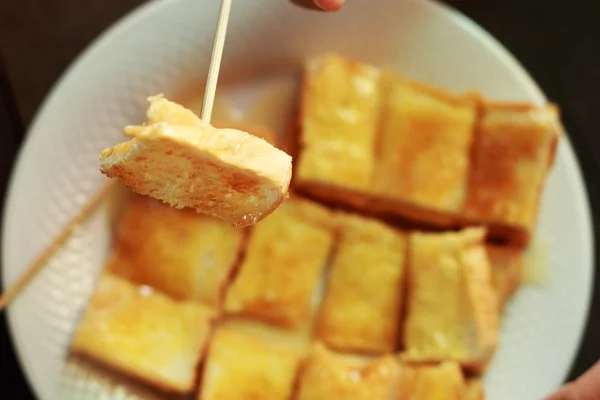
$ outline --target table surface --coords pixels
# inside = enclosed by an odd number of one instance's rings
[[[600,138],[596,118],[600,114],[598,96],[600,92],[600,46],[597,39],[600,32],[600,2],[593,0],[447,0],[485,28],[504,44],[530,72],[551,100],[561,105],[564,123],[577,153],[585,177],[594,214],[594,225],[596,233],[600,228],[600,216],[597,210],[600,203],[600,157],[593,153],[600,151]],[[144,1],[136,0],[3,0],[0,5],[0,183],[2,198],[15,156],[33,116],[51,86],[77,54],[100,33],[121,16]],[[25,400],[33,397],[14,354],[4,314],[0,317],[0,360],[2,391],[11,393],[11,398]],[[586,333],[578,356],[572,368],[570,379],[579,375],[600,358],[600,283],[596,277],[595,294]],[[595,244],[598,249],[599,240],[597,234]]]

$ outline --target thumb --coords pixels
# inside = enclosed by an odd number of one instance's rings
[[[600,362],[597,362],[595,365],[580,377],[574,381],[566,385],[558,391],[544,400],[600,400]]]

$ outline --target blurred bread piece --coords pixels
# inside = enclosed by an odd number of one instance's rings
[[[291,399],[294,383],[301,355],[294,351],[257,338],[246,334],[227,329],[218,328],[211,342],[204,369],[197,400],[230,400],[249,399],[272,400],[286,400]]]
[[[396,350],[400,331],[406,249],[406,237],[401,233],[377,221],[355,215],[343,214],[338,216],[340,236],[328,275],[324,297],[319,313],[316,329],[317,337],[331,347],[339,351],[365,353],[392,352]]]
[[[214,308],[220,307],[222,293],[240,253],[244,236],[244,231],[233,227],[219,219],[198,214],[191,210],[178,210],[151,198],[134,195],[126,206],[117,230],[115,242],[115,253],[120,262],[113,262],[109,268],[112,272],[124,277],[133,282],[148,285],[176,299],[197,301]]]
[[[402,364],[400,383],[397,400],[472,400],[468,396],[469,390],[466,384],[460,365],[454,362],[443,362],[436,365],[412,366],[413,365]]]
[[[540,197],[548,171],[553,162],[558,140],[562,133],[557,106],[549,105],[540,107],[527,104],[491,103],[483,101],[481,115],[477,127],[477,139],[474,146],[469,191],[465,212],[467,218],[485,222],[498,230],[505,231],[517,244],[526,244],[529,240],[536,223]]]
[[[244,260],[237,275],[226,296],[225,308],[228,313],[259,319],[266,322],[290,328],[296,328],[310,317],[313,297],[323,270],[326,265],[334,240],[334,232],[325,225],[304,217],[311,214],[316,219],[320,215],[327,216],[327,210],[315,204],[304,205],[296,198],[283,204],[273,214],[255,226],[250,236]]]
[[[117,178],[134,191],[163,201],[176,208],[190,207],[201,213],[221,218],[235,226],[251,225],[269,214],[286,198],[291,176],[291,157],[259,138],[235,129],[218,129],[202,122],[190,111],[161,97],[150,98],[150,108],[148,112],[148,124],[140,126],[129,126],[125,128],[126,135],[133,139],[104,150],[100,155],[101,171],[107,176]]]
[[[331,351],[318,342],[312,346],[311,353],[301,374],[298,389],[297,400],[327,400],[336,399],[359,400],[395,400],[400,398],[399,393],[400,365],[394,357],[390,355],[372,359],[339,354]]]
[[[402,358],[411,362],[429,362],[456,361],[466,368],[479,371],[485,368],[497,345],[499,322],[499,313],[496,293],[492,287],[490,263],[484,246],[485,230],[481,228],[469,228],[459,232],[443,233],[415,233],[411,235],[408,284],[407,312],[403,335],[405,351]]]
[[[467,387],[467,391],[466,400],[485,400],[485,391],[483,383],[481,378],[477,377],[475,378],[470,378],[466,380]]]
[[[444,212],[457,213],[461,211],[465,201],[471,144],[473,139],[476,110],[475,102],[469,97],[463,97],[398,78],[390,81],[379,141],[379,155],[371,190],[376,194]]]
[[[137,286],[109,273],[105,273],[100,277],[99,282],[75,334],[72,348],[76,353],[84,355],[128,375],[136,377],[151,385],[166,391],[185,394],[193,391],[195,387],[197,367],[210,332],[211,321],[215,312],[194,302],[180,302],[174,301],[146,286]]]
[[[301,100],[301,118],[302,134],[300,139],[301,155],[296,171],[298,184],[309,184],[313,181],[320,181],[352,188],[368,188],[374,168],[374,154],[380,104],[380,70],[365,63],[347,60],[334,54],[327,54],[321,58],[309,60],[306,64],[306,69]]]
[[[489,257],[492,269],[492,284],[498,295],[498,303],[501,311],[507,304],[522,284],[525,264],[524,253],[524,248],[512,246],[487,245],[486,249]]]

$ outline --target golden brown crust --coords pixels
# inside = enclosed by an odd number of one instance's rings
[[[152,98],[148,114],[150,124],[143,126],[131,126],[126,128],[126,132],[132,139],[105,150],[101,154],[101,171],[109,177],[116,177],[135,192],[162,200],[176,208],[190,207],[201,213],[219,217],[236,226],[251,225],[269,214],[286,198],[291,176],[291,157],[259,138],[234,129],[217,129],[198,120],[192,112],[163,98]]]
[[[115,255],[118,260],[109,266],[110,271],[126,278],[132,282],[148,285],[176,299],[197,301],[214,308],[220,307],[222,291],[239,256],[243,240],[244,231],[230,226],[222,220],[198,214],[191,210],[177,210],[148,197],[133,195],[126,207],[117,230],[115,242]]]
[[[170,392],[189,393],[195,388],[196,370],[210,331],[210,321],[215,315],[214,311],[192,302],[176,302],[149,288],[135,286],[109,273],[105,273],[101,277],[96,290],[77,330],[72,346],[74,352],[81,354],[124,373],[138,378],[154,386]]]
[[[227,400],[250,399],[273,400],[287,400],[291,398],[295,378],[301,357],[297,352],[280,347],[246,334],[223,328],[218,328],[210,345],[200,389],[197,400]]]
[[[460,232],[438,234],[412,233],[411,238],[407,308],[403,339],[406,351],[403,356],[404,360],[416,362],[430,362],[453,360],[460,363],[463,367],[480,370],[484,368],[497,345],[498,323],[499,319],[497,301],[491,282],[489,262],[484,247],[485,230],[480,228],[469,228]]]
[[[400,329],[400,317],[402,309],[402,300],[406,238],[401,233],[376,221],[357,216],[342,214],[337,217],[340,227],[340,239],[329,271],[324,297],[317,320],[316,333],[318,338],[337,350],[349,352],[369,353],[390,352],[396,350]]]

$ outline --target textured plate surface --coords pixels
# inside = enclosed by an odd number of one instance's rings
[[[160,92],[171,96],[187,82],[202,80],[207,70],[219,1],[166,0],[150,3],[135,11],[102,36],[77,60],[53,90],[33,124],[15,171],[4,216],[3,277],[6,283],[12,282],[104,180],[98,171],[98,152],[122,138],[123,125],[142,120],[146,96]],[[284,0],[236,1],[232,11],[222,70],[222,78],[248,76],[254,71],[299,64],[305,57],[332,50],[394,69],[410,77],[455,90],[478,88],[495,99],[544,102],[544,95],[512,57],[501,46],[470,21],[443,6],[425,0],[386,0],[350,1],[345,10],[335,15],[299,10]],[[510,306],[502,328],[501,345],[485,381],[490,400],[539,398],[557,387],[564,378],[577,349],[587,313],[593,279],[590,217],[581,176],[569,140],[563,140],[543,198],[538,234],[548,249],[548,282],[545,286],[524,288]],[[106,256],[110,238],[110,210],[107,205],[75,235],[8,312],[13,339],[29,379],[40,399],[150,398],[127,394],[125,387],[98,379],[75,363],[65,369],[67,349],[75,323],[92,290],[94,280]]]

